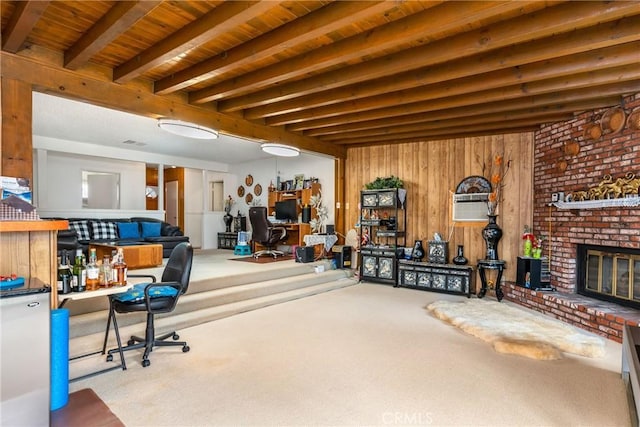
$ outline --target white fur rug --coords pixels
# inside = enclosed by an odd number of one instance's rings
[[[497,352],[515,354],[539,360],[552,360],[562,358],[562,351],[588,357],[602,357],[605,352],[605,339],[554,318],[522,308],[518,308],[502,303],[480,299],[471,299],[465,302],[437,301],[426,307],[436,317],[449,323],[474,336],[491,343]]]

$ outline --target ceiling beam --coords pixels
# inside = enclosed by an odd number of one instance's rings
[[[64,54],[64,67],[71,69],[76,69],[85,64],[90,60],[92,56],[99,52],[107,46],[115,39],[127,30],[154,8],[162,2],[153,0],[146,0],[144,1],[119,1],[79,39]]]
[[[123,83],[141,75],[147,71],[164,63],[191,49],[197,48],[201,44],[205,43],[249,20],[258,16],[279,5],[279,2],[265,1],[237,1],[224,2],[198,19],[185,26],[138,55],[114,69],[114,82]]]
[[[267,117],[264,121],[273,126],[311,121],[319,124],[321,119],[402,104],[467,93],[480,85],[485,89],[568,75],[579,72],[638,62],[638,48],[640,44],[629,39],[640,39],[640,33],[636,30],[640,24],[640,17],[617,22],[613,36],[611,30],[612,24],[603,24],[604,28],[584,30],[585,38],[594,44],[585,44],[584,40],[570,35],[561,35],[470,58],[398,75],[395,79],[384,78],[326,93],[319,93],[305,97],[305,109]],[[256,119],[281,109],[286,112],[291,109],[291,100],[245,111],[246,119]],[[499,58],[509,58],[508,63]],[[394,92],[394,88],[403,90]],[[313,108],[309,105],[321,105]],[[329,95],[333,95],[334,102]]]
[[[51,1],[37,1],[26,1],[16,2],[15,9],[2,34],[2,49],[8,52],[16,53],[22,46],[45,10]]]
[[[379,128],[372,128],[332,135],[322,136],[322,141],[337,141],[341,143],[353,138],[367,137],[375,135],[383,135],[462,126],[503,121],[534,119],[540,124],[545,123],[545,115],[561,113],[571,113],[590,108],[601,99],[608,101],[617,97],[620,91],[633,86],[640,87],[640,80],[636,80],[634,85],[621,86],[617,85],[609,85],[601,87],[595,87],[591,90],[585,89],[554,94],[548,94],[538,97],[531,97],[510,101],[491,103],[470,107],[464,107],[441,111],[437,111],[432,114],[422,114],[422,120],[416,119],[409,123],[400,123]]]
[[[156,118],[165,117],[179,119],[214,128],[228,134],[243,137],[257,142],[266,141],[276,142],[295,146],[303,150],[325,154],[344,159],[345,148],[286,131],[283,127],[269,127],[244,120],[244,119],[219,113],[206,108],[185,104],[173,99],[145,92],[137,86],[133,87],[102,80],[48,64],[40,63],[34,59],[3,52],[0,57],[2,64],[2,77],[30,83],[36,90],[134,114]]]
[[[305,42],[319,38],[324,35],[373,14],[380,14],[394,6],[390,1],[368,1],[364,2],[343,1],[330,4],[261,35],[228,51],[170,75],[155,82],[155,94],[168,94],[188,87],[197,82],[224,74],[235,67],[243,66],[277,54],[284,50]]]
[[[536,78],[537,74],[556,72],[563,76],[563,67],[569,67],[568,63],[575,61],[574,68],[590,64],[596,66],[600,63],[607,63],[606,59],[588,52],[640,40],[637,18],[628,18],[613,22],[608,22],[577,32],[565,33],[518,45],[510,46],[494,51],[400,74],[392,78],[387,77],[343,88],[339,91],[328,91],[305,96],[305,110],[301,111],[292,108],[294,104],[299,104],[299,100],[295,99],[249,109],[244,112],[245,118],[254,119],[266,117],[269,124],[284,124],[305,119],[316,119],[327,117],[326,112],[330,110],[334,115],[344,113],[337,105],[332,105],[342,101],[349,111],[360,111],[378,107],[390,101],[386,94],[395,90],[403,90],[404,103],[419,100],[426,95],[423,89],[417,87],[464,77],[473,79],[476,75],[503,69],[510,69],[503,74],[511,81],[525,81]],[[617,50],[613,52],[604,51],[607,57],[614,58],[621,53]],[[623,47],[626,56],[634,53],[632,47]],[[271,120],[272,115],[287,115],[285,120],[275,118]],[[545,63],[550,63],[549,71],[545,71]],[[568,55],[578,55],[575,60]],[[494,80],[487,84],[497,84]],[[510,77],[505,75],[511,71]]]
[[[218,103],[219,111],[227,112],[259,106],[302,96],[317,92],[343,87],[351,84],[440,63],[446,61],[469,56],[511,45],[521,43],[545,36],[551,32],[560,33],[578,30],[597,23],[620,18],[631,12],[640,10],[640,4],[633,2],[615,2],[611,3],[591,2],[576,3],[569,2],[477,30],[464,33],[426,45],[406,50],[304,79],[239,97],[223,100]]]
[[[503,134],[515,132],[515,129],[535,129],[539,128],[541,124],[550,123],[557,121],[568,120],[575,115],[571,112],[559,112],[557,113],[550,113],[548,117],[543,118],[539,117],[528,119],[515,120],[506,122],[502,120],[498,119],[494,122],[488,122],[480,124],[473,124],[466,126],[458,122],[456,126],[452,127],[401,133],[391,133],[384,135],[367,136],[359,138],[351,138],[341,141],[341,144],[348,146],[355,144],[367,145],[383,143],[390,144],[428,140],[437,137],[441,139],[448,139],[453,138],[457,135],[462,133],[470,135],[477,135],[487,132],[493,134]],[[587,109],[593,109],[602,108],[619,104],[621,97],[612,97],[607,99],[601,99],[588,103],[581,104]]]
[[[439,98],[432,100],[406,104],[399,108],[384,108],[380,110],[373,110],[361,115],[369,114],[371,119],[354,121],[348,117],[337,117],[333,120],[340,123],[329,127],[312,127],[304,134],[310,136],[327,135],[388,126],[419,121],[428,113],[432,120],[447,118],[443,114],[449,109],[474,105],[485,105],[492,102],[503,102],[507,108],[514,108],[521,99],[526,101],[527,97],[549,94],[566,94],[571,97],[571,90],[589,88],[595,88],[599,86],[633,80],[637,80],[640,76],[640,63],[634,63],[616,68],[600,70],[534,82],[523,85],[513,85],[501,88],[482,90],[476,89],[465,94]],[[292,131],[301,131],[299,127],[293,125],[286,128]],[[481,82],[485,81],[484,76],[479,76],[477,80]],[[305,122],[307,126],[312,122]]]
[[[485,20],[489,17],[517,10],[521,13],[531,12],[532,7],[542,8],[542,3],[534,1],[534,7],[522,1],[516,5],[512,2],[502,2],[494,3],[475,1],[464,4],[464,14],[460,13],[461,4],[457,2],[447,2],[439,6],[437,2],[428,4],[431,8],[353,36],[303,54],[239,76],[216,83],[206,88],[191,92],[190,103],[203,103],[248,93],[278,83],[337,65],[382,51],[404,43],[408,43],[420,39],[427,39],[435,37],[442,32],[460,25],[471,25],[478,19]],[[435,19],[438,23],[437,27],[433,25]]]

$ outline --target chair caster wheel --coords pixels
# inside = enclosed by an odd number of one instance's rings
[[[148,367],[150,365],[150,361],[148,360],[143,360],[142,362],[142,366],[144,367]]]
[[[185,353],[190,351],[190,347],[186,345],[182,347],[182,352],[184,352]]]
[[[131,339],[127,341],[127,345],[131,346],[135,344],[135,340]]]
[[[177,340],[179,339],[179,335],[175,333],[174,333],[172,337],[173,340]]]
[[[113,361],[113,356],[112,354],[108,354],[106,358],[106,361],[109,362]]]

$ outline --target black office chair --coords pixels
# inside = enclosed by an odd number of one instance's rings
[[[284,256],[284,252],[275,249],[276,245],[286,237],[286,229],[283,227],[279,227],[275,226],[268,220],[266,207],[257,206],[249,208],[249,217],[252,229],[252,240],[266,247],[267,249],[255,252],[253,256],[256,258],[263,255],[270,255],[276,258],[279,256]]]
[[[126,292],[110,296],[110,304],[109,321],[118,313],[147,312],[145,339],[133,335],[121,351],[127,351],[140,348],[145,348],[142,360],[142,366],[146,367],[150,365],[148,357],[153,348],[158,346],[182,346],[182,352],[188,352],[190,349],[186,342],[178,342],[179,336],[174,331],[155,338],[154,314],[172,312],[177,304],[179,297],[185,293],[188,288],[193,256],[193,249],[189,242],[182,242],[173,249],[168,260],[160,282],[156,282],[156,278],[152,275],[141,275],[131,274],[127,277],[147,277],[152,279],[152,283],[145,283],[137,284],[131,289]],[[113,361],[113,353],[118,353],[121,349],[117,348],[108,351],[107,361]],[[114,328],[118,334],[116,321],[114,323]],[[171,336],[174,341],[164,341]],[[108,332],[105,336],[105,347]]]

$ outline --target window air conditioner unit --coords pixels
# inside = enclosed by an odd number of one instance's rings
[[[456,222],[472,222],[487,221],[487,204],[489,193],[472,193],[468,194],[453,194],[453,207],[452,211],[453,215],[452,221]]]

